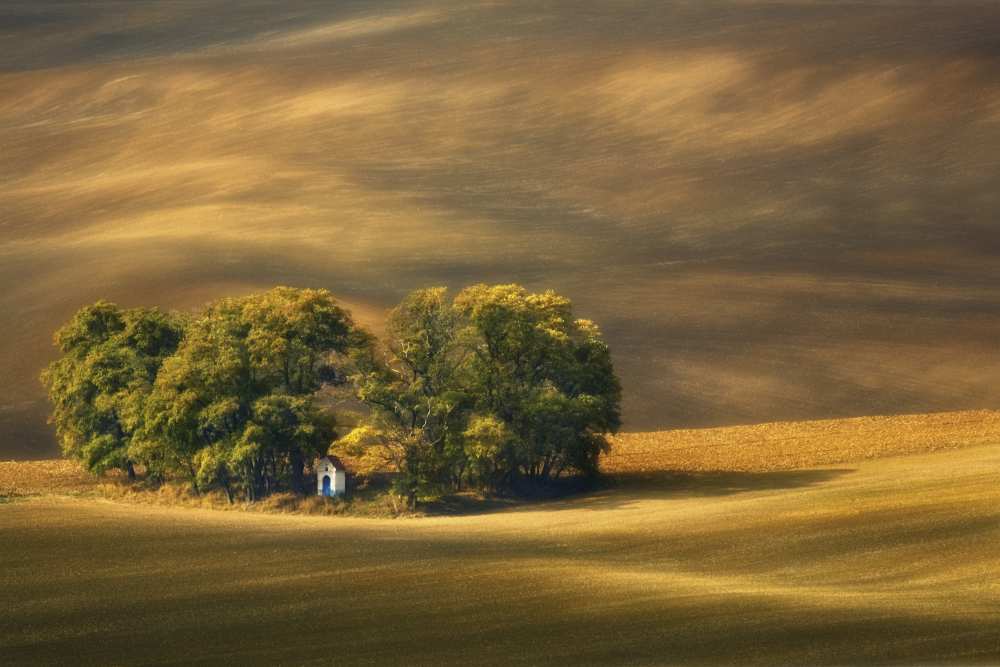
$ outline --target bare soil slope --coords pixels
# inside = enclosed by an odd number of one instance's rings
[[[612,450],[602,458],[602,469],[613,475],[630,475],[668,471],[710,471],[714,470],[753,471],[785,470],[999,443],[1000,439],[1000,411],[974,410],[928,414],[880,416],[796,422],[780,422],[709,429],[682,429],[653,432],[624,433],[612,439]]]
[[[997,242],[1000,170],[1000,4],[996,0],[738,1],[535,0],[200,0],[196,2],[50,2],[6,0],[0,4],[0,349],[0,458],[39,458],[56,454],[38,374],[55,353],[50,333],[82,305],[102,297],[127,305],[192,308],[214,298],[285,284],[326,287],[359,307],[382,310],[415,286],[513,281],[565,294],[604,329],[624,381],[626,422],[633,428],[692,427],[891,412],[923,412],[993,406],[1000,370],[995,340],[1000,323],[1000,246]]]

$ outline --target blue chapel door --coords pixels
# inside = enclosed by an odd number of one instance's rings
[[[331,479],[329,475],[324,475],[322,482],[322,496],[331,496]]]

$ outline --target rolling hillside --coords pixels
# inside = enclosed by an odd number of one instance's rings
[[[330,644],[352,664],[592,664],[737,663],[741,664],[978,663],[1000,661],[997,571],[1000,565],[1000,440],[992,437],[997,415],[964,413],[889,420],[774,426],[703,433],[704,443],[756,450],[755,463],[719,470],[709,458],[678,473],[675,456],[687,434],[664,444],[665,454],[640,466],[612,456],[608,465],[618,468],[618,484],[594,494],[486,514],[403,520],[331,519],[139,506],[55,495],[0,504],[0,526],[6,547],[0,551],[0,654],[13,663],[55,664],[71,653],[82,664],[327,663]],[[792,469],[761,432],[820,442],[813,455],[826,462],[832,441],[818,433],[883,434],[873,445],[887,455],[907,447],[910,455],[873,459],[856,438],[834,464]],[[938,437],[923,441],[931,453],[915,453],[917,441],[936,426]],[[907,422],[921,426],[907,436]]]
[[[684,429],[643,433],[623,433],[611,439],[612,450],[602,458],[602,469],[613,476],[639,476],[667,471],[723,471],[762,472],[828,465],[910,454],[916,454],[1000,443],[1000,412],[982,410],[910,415],[878,416],[798,422],[781,422],[709,429]]]
[[[829,2],[586,0],[548,2],[467,0],[115,2],[64,3],[17,0],[0,3],[0,403],[0,457],[42,458],[56,454],[37,373],[52,356],[51,333],[81,305],[102,298],[133,305],[191,308],[214,298],[285,284],[326,287],[351,303],[380,313],[413,286],[513,281],[566,294],[606,332],[624,381],[626,424],[641,430],[992,406],[1000,371],[995,339],[1000,327],[996,221],[1000,206],[1000,52],[996,39],[1000,8],[993,0]]]

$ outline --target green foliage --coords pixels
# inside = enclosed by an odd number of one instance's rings
[[[333,425],[316,407],[313,396],[325,379],[336,375],[331,364],[333,355],[346,353],[356,338],[352,320],[327,291],[279,287],[265,293],[234,299],[224,299],[212,305],[190,325],[182,346],[163,365],[147,402],[145,438],[163,457],[159,462],[165,469],[183,471],[197,487],[219,483],[231,497],[239,491],[252,501],[283,487],[304,491],[304,463],[324,450],[333,436]]]
[[[184,321],[180,316],[142,308],[124,310],[111,303],[100,301],[78,311],[70,321],[56,332],[55,341],[62,355],[43,372],[42,378],[54,407],[51,421],[55,426],[64,453],[81,461],[89,470],[98,473],[111,469],[122,469],[134,476],[134,463],[142,458],[142,446],[138,435],[144,427],[145,405],[160,367],[165,359],[177,349],[183,335]]]
[[[511,437],[499,456],[496,478],[491,483],[510,486],[520,479],[544,481],[568,471],[596,474],[599,455],[607,446],[602,434],[616,431],[620,425],[620,385],[614,373],[610,353],[595,324],[589,321],[574,319],[570,301],[551,291],[531,295],[518,285],[477,285],[460,292],[454,303],[466,324],[466,337],[474,353],[470,364],[477,411],[503,423]]]
[[[355,460],[360,472],[395,470],[394,492],[412,504],[418,499],[471,485],[490,492],[511,490],[524,482],[543,483],[564,474],[595,474],[606,434],[619,428],[620,389],[608,350],[593,322],[574,319],[570,301],[552,292],[533,294],[516,285],[475,285],[450,300],[442,287],[413,291],[389,316],[383,345],[358,327],[327,291],[278,287],[265,293],[216,301],[194,318],[147,309],[124,310],[103,301],[82,309],[55,336],[62,355],[42,376],[54,405],[53,419],[65,452],[96,472],[142,464],[154,479],[182,473],[195,488],[222,487],[232,500],[238,493],[253,501],[282,488],[305,492],[305,462],[323,453],[334,436],[333,417],[319,408],[315,396],[322,386],[352,380],[356,395],[370,410],[335,447]]]
[[[354,377],[360,398],[372,408],[371,417],[358,433],[341,445],[343,452],[356,456],[363,451],[400,471],[398,490],[412,499],[469,484],[490,491],[511,489],[523,482],[543,483],[567,473],[596,474],[599,455],[607,446],[604,434],[618,430],[621,389],[613,370],[609,351],[592,321],[574,319],[570,301],[552,292],[532,295],[519,285],[478,285],[465,289],[450,303],[442,287],[412,292],[389,317],[386,345],[379,353],[373,351]]]
[[[463,433],[464,442],[463,453],[469,467],[468,476],[482,487],[492,491],[501,475],[505,454],[513,450],[514,442],[512,435],[504,422],[491,415],[473,415],[469,420],[468,426]]]
[[[363,435],[347,439],[341,449],[353,457],[363,454],[373,465],[384,464],[398,471],[395,490],[413,503],[418,495],[434,494],[453,483],[452,471],[462,463],[460,436],[463,425],[462,409],[470,403],[460,376],[464,369],[465,351],[458,340],[458,320],[441,287],[415,291],[390,313],[386,328],[386,342],[383,350],[371,345],[365,349],[367,354],[357,358],[357,372],[353,377],[359,398],[371,408],[371,417],[358,433]]]

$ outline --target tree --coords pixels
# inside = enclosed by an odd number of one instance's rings
[[[409,295],[389,316],[386,345],[354,376],[359,398],[371,407],[371,418],[339,446],[352,457],[374,452],[399,472],[398,488],[412,500],[417,494],[459,488],[466,483],[491,491],[511,489],[524,481],[543,484],[565,473],[595,474],[600,453],[608,447],[603,434],[616,431],[620,424],[620,386],[613,369],[609,351],[594,323],[573,318],[571,301],[552,292],[531,294],[518,285],[475,285],[464,290],[450,303],[443,288],[419,290]]]
[[[131,480],[135,477],[134,463],[145,460],[136,435],[142,430],[146,402],[159,369],[165,359],[176,350],[183,336],[185,323],[181,316],[143,308],[124,310],[109,302],[99,301],[79,310],[70,321],[56,332],[55,341],[62,355],[43,372],[42,378],[54,407],[52,417],[64,454],[80,460],[86,468],[98,474],[115,468],[126,471]]]
[[[619,429],[621,388],[613,369],[610,352],[594,322],[573,318],[571,301],[550,291],[534,295],[517,285],[475,285],[464,290],[455,298],[455,307],[466,327],[464,338],[472,348],[471,375],[477,413],[503,424],[505,434],[496,459],[494,484],[510,487],[522,479],[541,484],[566,472],[596,474],[600,453],[608,448],[603,434]]]
[[[600,454],[608,447],[604,435],[619,428],[620,389],[606,344],[592,321],[574,319],[570,301],[550,291],[534,295],[517,285],[474,285],[450,300],[444,287],[412,292],[389,316],[383,345],[357,326],[327,291],[279,287],[261,294],[219,300],[193,319],[149,309],[124,310],[103,301],[83,309],[55,335],[63,355],[42,374],[54,405],[53,419],[65,452],[96,472],[119,467],[134,476],[134,462],[141,462],[154,479],[177,473],[187,476],[196,490],[217,484],[232,500],[240,492],[252,501],[283,487],[305,492],[305,461],[320,454],[334,436],[334,420],[317,405],[316,394],[324,385],[344,383],[349,373],[357,396],[371,409],[363,423],[335,446],[369,469],[395,469],[395,490],[412,505],[418,499],[471,485],[489,492],[512,490],[525,482],[541,485],[564,474],[596,474]]]
[[[469,476],[474,483],[487,492],[496,492],[502,477],[504,453],[513,447],[512,437],[505,423],[492,416],[475,415],[469,421],[467,429],[463,432],[464,442],[463,451],[468,462]]]
[[[365,353],[357,358],[357,372],[353,377],[358,395],[371,409],[370,419],[337,446],[349,456],[367,460],[370,466],[386,465],[399,472],[394,489],[413,505],[419,493],[430,494],[460,482],[463,465],[461,434],[464,427],[464,410],[470,403],[461,378],[466,353],[460,344],[458,321],[442,287],[414,291],[390,314],[387,321],[385,346],[381,355],[375,346],[368,346]]]
[[[328,291],[279,287],[262,294],[219,300],[193,321],[181,346],[163,365],[146,405],[144,437],[152,448],[163,453],[163,466],[185,473],[196,487],[219,483],[233,499],[234,492],[242,491],[251,502],[283,486],[304,492],[304,461],[320,453],[333,436],[332,422],[315,406],[314,393],[326,382],[339,378],[332,358],[347,353],[353,345],[366,339]]]

